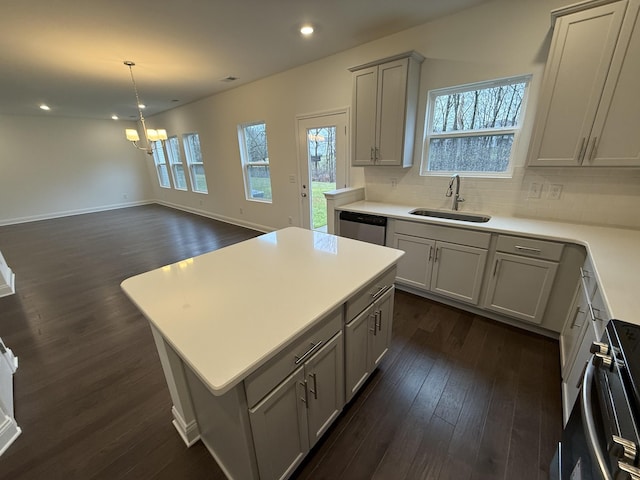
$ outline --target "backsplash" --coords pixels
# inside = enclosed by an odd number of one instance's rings
[[[460,195],[466,201],[460,205],[460,211],[465,211],[591,224],[632,228],[640,228],[640,169],[568,168],[532,168],[516,167],[512,178],[486,178],[462,177]],[[414,169],[404,170],[375,167],[365,169],[366,200],[390,203],[395,203],[442,209],[451,209],[451,199],[445,196],[450,177],[431,176],[423,177],[416,174]],[[530,198],[531,184],[537,184],[540,191],[540,198]],[[559,198],[553,198],[553,194],[551,186],[560,186]]]

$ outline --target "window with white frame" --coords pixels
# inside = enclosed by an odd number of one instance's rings
[[[423,154],[420,175],[434,175],[458,173],[464,173],[471,176],[510,176],[512,171],[512,153],[520,129],[530,77],[528,75],[429,91],[428,97]]]
[[[246,198],[252,200],[272,202],[272,195],[266,126],[265,122],[256,122],[252,123],[242,124],[238,126],[238,134],[240,154],[243,170]]]
[[[187,184],[185,172],[181,157],[179,144],[177,136],[173,136],[168,138],[166,142],[168,159],[175,188],[179,190],[187,190]]]
[[[161,141],[154,142],[153,154],[154,162],[156,167],[159,183],[162,188],[171,188],[168,170],[165,157],[163,146]]]
[[[183,142],[192,188],[194,192],[204,193],[208,192],[204,167],[200,144],[199,136],[197,133],[183,134]]]

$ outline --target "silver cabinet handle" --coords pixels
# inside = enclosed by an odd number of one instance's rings
[[[574,327],[581,328],[583,324],[582,322],[579,326],[576,322],[580,313],[584,313],[581,310],[579,305],[578,305],[574,314],[573,320],[570,328],[576,328]]]
[[[498,271],[499,267],[499,266],[501,259],[496,259],[496,261],[494,265],[493,276],[495,277]]]
[[[600,310],[592,306],[591,302],[588,302],[589,313],[592,320],[593,321],[595,322],[596,320],[601,321],[603,320],[598,316],[600,314]]]
[[[580,392],[581,405],[586,436],[589,449],[604,480],[613,480],[608,470],[604,454],[600,448],[596,430],[592,406],[591,393],[595,368],[592,357],[587,364],[582,383],[582,389]]]
[[[514,249],[521,251],[534,254],[541,254],[541,250],[539,249],[525,246],[515,245]]]
[[[432,260],[432,256],[433,246],[430,245],[429,248],[429,252],[428,261],[430,262]]]
[[[377,312],[369,316],[369,319],[373,318],[373,326],[372,330],[370,327],[369,331],[372,332],[373,332],[374,336],[377,336]]]
[[[381,311],[379,310],[377,310],[374,315],[375,321],[375,328],[377,328],[377,331],[381,331],[381,325],[382,321],[381,316]]]
[[[311,374],[307,375],[313,379],[313,388],[309,388],[309,391],[314,395],[314,399],[318,400],[316,399],[318,398],[317,391],[317,385],[316,374],[314,373],[309,373]]]
[[[307,382],[305,381],[301,381],[303,382],[299,382],[300,386],[304,387],[303,388],[303,392],[304,396],[302,397],[300,397],[300,399],[305,405],[308,409],[308,399]]]
[[[378,287],[378,291],[374,293],[371,294],[371,296],[372,300],[376,300],[379,297],[391,287],[388,285],[383,285],[385,286]]]
[[[316,351],[318,350],[323,343],[323,341],[320,341],[315,344],[311,343],[311,345],[310,349],[305,352],[302,356],[298,357],[299,356],[294,356],[295,360],[294,364],[297,365],[303,362]]]
[[[586,270],[581,267],[579,267],[580,273],[581,278],[590,278],[590,272]]]
[[[375,160],[374,152],[375,152],[374,148],[372,145],[370,152],[370,160]]]
[[[597,148],[597,140],[598,136],[594,137],[592,141],[592,145],[591,150],[589,154],[589,161],[591,162],[595,156],[595,155]]]
[[[438,260],[438,253],[440,248],[438,247],[436,247],[435,252],[434,262],[437,262]]]
[[[585,152],[586,148],[586,137],[583,137],[581,141],[581,147],[580,145],[579,153],[577,159],[578,164],[582,164],[583,160],[583,156]]]

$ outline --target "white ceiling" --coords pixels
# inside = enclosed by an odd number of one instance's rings
[[[147,104],[146,115],[154,114],[263,77],[301,65],[486,1],[477,0],[186,0],[171,2],[155,0],[4,0],[0,17],[0,114],[54,115],[91,118],[110,118],[113,113],[127,119],[136,115],[131,79],[123,60],[136,61],[134,71],[142,102]],[[311,22],[317,30],[312,38],[303,38],[298,31],[301,23]],[[44,102],[53,109],[44,113],[37,106]],[[239,78],[229,84],[220,80],[231,75]]]

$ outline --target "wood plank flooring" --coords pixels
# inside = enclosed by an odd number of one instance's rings
[[[171,424],[171,402],[147,322],[121,292],[119,282],[132,275],[256,236],[258,232],[155,205],[0,227],[0,250],[17,277],[17,295],[0,298],[0,336],[21,360],[15,379],[16,418],[24,433],[0,459],[0,479],[224,479],[224,475],[201,443],[186,448]],[[377,371],[293,476],[300,479],[547,479],[549,462],[561,433],[559,350],[555,341],[402,292],[395,293],[394,339],[390,351]]]

